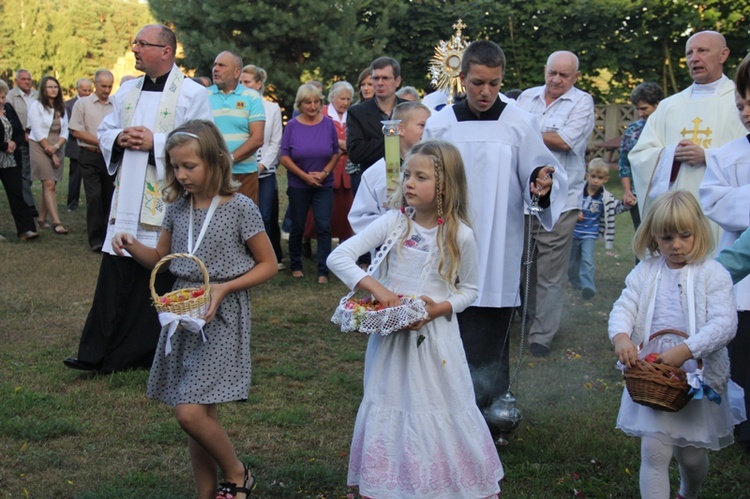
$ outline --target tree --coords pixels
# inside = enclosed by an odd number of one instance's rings
[[[0,74],[9,80],[17,69],[23,68],[29,70],[37,82],[43,75],[53,75],[57,77],[63,89],[72,89],[79,77],[91,77],[96,70],[103,67],[111,68],[117,59],[129,50],[129,42],[139,26],[153,21],[146,5],[136,0],[114,0],[108,3],[93,3],[82,0],[4,0],[0,7],[0,36],[5,41],[0,47]]]
[[[288,106],[294,99],[297,89],[302,82],[312,79],[321,79],[326,85],[338,80],[355,81],[358,74],[374,58],[380,37],[375,35],[373,26],[368,22],[361,22],[361,16],[374,3],[366,0],[342,0],[332,4],[309,0],[237,2],[226,0],[188,0],[180,3],[169,0],[152,0],[150,6],[158,20],[174,26],[178,39],[185,49],[184,65],[197,69],[200,74],[209,74],[215,55],[224,50],[231,50],[241,55],[246,63],[252,63],[265,68],[269,75],[269,93]],[[376,29],[383,26],[386,33],[389,29],[385,23],[375,21]],[[388,10],[377,9],[379,16]]]

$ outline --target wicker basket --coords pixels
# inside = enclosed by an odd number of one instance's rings
[[[693,397],[689,393],[689,387],[686,373],[681,369],[663,364],[647,362],[639,359],[635,363],[634,367],[625,369],[624,374],[626,386],[632,400],[637,403],[657,410],[669,412],[676,412],[682,409]],[[650,341],[664,334],[674,334],[687,338],[685,333],[675,330],[662,330],[651,335]],[[698,360],[699,368],[703,363]]]
[[[194,318],[202,317],[205,313],[210,299],[210,288],[208,271],[202,261],[196,257],[187,253],[177,253],[164,256],[155,266],[152,271],[150,279],[150,289],[154,305],[158,312],[167,312],[179,315],[187,315]],[[204,293],[200,296],[180,301],[165,303],[166,300],[170,300],[181,293],[187,292],[191,293],[202,288],[195,287],[172,291],[160,297],[155,290],[155,280],[160,267],[164,264],[176,258],[186,258],[191,259],[197,263],[203,275],[204,281],[203,289]]]

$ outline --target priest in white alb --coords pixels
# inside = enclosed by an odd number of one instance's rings
[[[124,83],[114,97],[114,111],[103,120],[98,131],[100,147],[115,185],[115,189],[98,281],[92,305],[80,340],[78,356],[65,359],[65,365],[74,369],[107,372],[150,366],[160,331],[158,317],[151,303],[149,287],[150,272],[131,258],[116,256],[111,246],[112,236],[117,232],[127,232],[136,236],[139,241],[154,247],[158,239],[165,207],[160,195],[165,175],[164,150],[167,134],[177,126],[191,119],[213,120],[205,88],[186,77],[175,64],[176,37],[170,28],[160,25],[147,25],[140,30],[132,44],[136,69],[145,72],[144,76]],[[160,294],[171,289],[170,273],[162,273],[157,281]]]
[[[699,187],[705,173],[708,155],[714,149],[746,134],[735,109],[734,82],[723,74],[723,65],[730,53],[723,35],[714,31],[702,31],[691,36],[686,43],[686,60],[693,84],[681,92],[663,100],[647,121],[638,141],[628,155],[631,164],[635,191],[639,196],[638,204],[643,220],[653,199],[666,191],[680,189],[689,191],[698,199]]]

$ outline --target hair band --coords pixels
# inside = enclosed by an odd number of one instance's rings
[[[170,135],[175,136],[182,135],[190,137],[194,139],[199,140],[198,136],[192,133],[184,131],[175,131]]]

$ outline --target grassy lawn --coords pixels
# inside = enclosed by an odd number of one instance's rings
[[[166,405],[145,399],[146,371],[123,372],[107,376],[84,374],[64,368],[61,360],[76,353],[79,338],[93,295],[100,257],[88,250],[85,233],[85,201],[77,212],[65,213],[65,182],[58,189],[62,220],[71,233],[63,237],[44,230],[39,241],[18,243],[4,192],[0,186],[0,232],[9,239],[0,248],[0,498],[194,498],[186,439]],[[223,404],[218,411],[242,459],[251,463],[260,483],[252,497],[340,498],[346,496],[346,473],[351,432],[362,391],[362,366],[367,338],[355,333],[341,333],[328,321],[345,288],[335,277],[328,286],[315,283],[315,264],[308,259],[305,279],[293,281],[288,270],[253,291],[252,345],[253,384],[248,403]],[[506,446],[498,449],[506,471],[503,498],[590,497],[638,497],[639,442],[613,429],[623,386],[606,333],[608,312],[634,262],[629,246],[633,228],[627,213],[617,217],[616,256],[606,256],[603,244],[597,246],[597,296],[587,303],[569,288],[562,327],[549,358],[523,358],[516,394],[523,421]],[[701,497],[749,497],[750,471],[748,456],[735,446],[711,455],[711,467]],[[515,368],[520,330],[514,330],[511,358]],[[679,480],[674,462],[671,470],[673,495]],[[618,195],[615,171],[608,187]]]

